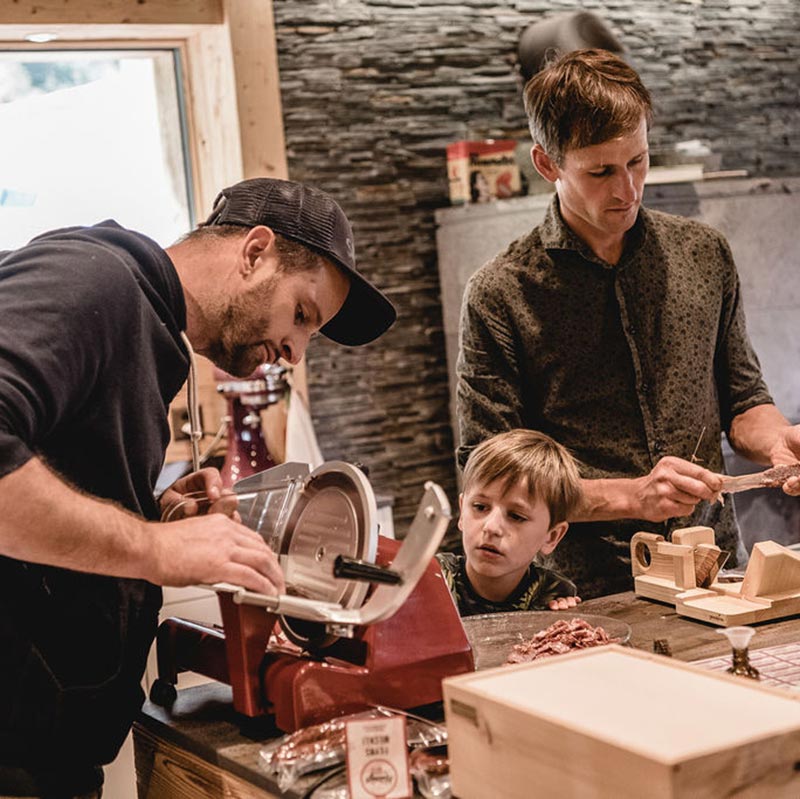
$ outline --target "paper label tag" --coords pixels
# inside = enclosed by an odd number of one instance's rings
[[[351,799],[407,799],[412,796],[411,783],[408,765],[406,730],[406,721],[404,717],[396,717],[350,721],[346,723],[346,749],[348,784]]]

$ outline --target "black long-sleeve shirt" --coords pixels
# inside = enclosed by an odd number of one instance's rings
[[[189,358],[179,337],[186,320],[182,288],[168,255],[155,242],[109,221],[92,227],[63,229],[42,235],[17,251],[0,253],[0,476],[7,475],[36,455],[80,490],[115,502],[149,519],[159,518],[153,491],[169,438],[166,408],[186,378]],[[161,601],[161,590],[145,582],[87,574],[0,557],[0,766],[22,766],[38,774],[66,772],[112,760],[143,700],[140,684]]]
[[[464,617],[478,614],[540,610],[549,610],[550,602],[560,598],[577,596],[577,592],[575,584],[556,572],[531,564],[517,586],[504,600],[498,601],[489,600],[479,594],[470,581],[467,573],[465,556],[448,552],[438,552],[436,557],[445,580],[458,609],[460,616]]]

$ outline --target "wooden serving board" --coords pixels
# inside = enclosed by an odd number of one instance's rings
[[[590,797],[597,799],[718,799],[724,797],[778,799],[800,796],[800,773],[794,766],[800,759],[800,701],[787,691],[762,687],[758,682],[704,670],[672,659],[611,645],[509,667],[503,667],[448,679],[443,681],[452,791],[462,799],[527,799],[531,796]],[[746,719],[746,723],[725,723],[731,717]]]
[[[631,557],[635,593],[639,596],[673,604],[680,615],[727,627],[768,621],[800,613],[800,554],[771,541],[755,543],[742,583],[720,583],[715,579],[723,557],[714,543],[714,534],[711,528],[698,527],[674,531],[672,543],[666,542],[663,536],[642,532],[636,533],[631,540]]]

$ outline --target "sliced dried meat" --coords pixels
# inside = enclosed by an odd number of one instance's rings
[[[602,626],[594,627],[583,619],[574,618],[570,620],[560,620],[537,633],[529,640],[516,645],[512,649],[506,662],[508,664],[523,663],[576,650],[614,643],[618,643],[620,639],[610,637]]]
[[[758,473],[736,476],[723,476],[722,493],[731,493],[758,488],[780,488],[791,478],[800,477],[800,463],[775,466]]]
[[[344,746],[345,740],[345,719],[339,718],[330,721],[300,729],[285,738],[281,744],[272,751],[271,760],[274,763],[288,762],[300,759],[310,759],[322,753],[328,753]]]
[[[800,463],[786,465],[781,465],[770,468],[761,473],[761,478],[762,484],[766,487],[782,487],[787,480],[794,477],[800,477]]]

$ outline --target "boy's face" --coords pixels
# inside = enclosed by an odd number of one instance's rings
[[[503,481],[497,480],[492,483],[472,486],[459,498],[461,511],[459,522],[467,564],[467,572],[474,585],[476,577],[482,586],[475,585],[479,590],[486,587],[485,580],[496,580],[500,595],[512,592],[537,553],[550,554],[568,529],[565,521],[551,527],[549,511],[543,501],[530,495],[525,485],[518,483],[505,490]]]

